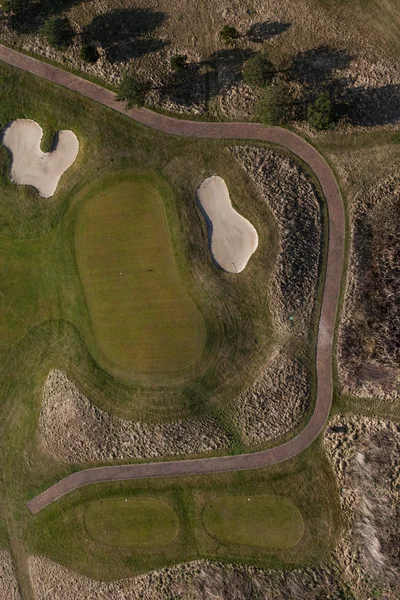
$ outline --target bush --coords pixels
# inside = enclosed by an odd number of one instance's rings
[[[256,108],[256,117],[263,123],[271,125],[281,125],[288,121],[290,117],[292,106],[292,98],[287,84],[284,81],[280,80],[273,85],[267,85],[264,89],[263,96]]]
[[[185,55],[179,55],[179,54],[171,57],[170,62],[171,69],[174,71],[179,71],[185,68],[185,67],[187,63],[187,56]]]
[[[3,0],[1,3],[2,10],[7,13],[20,14],[29,8],[30,4],[30,0]]]
[[[391,140],[393,144],[400,144],[400,132],[397,132],[393,134]]]
[[[220,32],[220,37],[223,42],[228,45],[233,45],[234,41],[240,37],[240,35],[236,28],[231,26],[225,25]]]
[[[321,93],[313,103],[309,104],[307,110],[308,122],[310,126],[318,130],[332,129],[335,125],[334,113],[332,103],[329,93],[325,91]]]
[[[47,20],[42,30],[42,34],[47,38],[49,45],[55,48],[65,48],[71,44],[74,33],[71,27],[69,20],[65,17],[53,16]]]
[[[99,56],[98,52],[96,47],[92,45],[87,45],[89,46],[83,46],[80,50],[80,57],[83,62],[90,63],[94,63],[98,60]]]
[[[135,106],[139,107],[144,105],[145,101],[145,94],[146,86],[141,82],[136,79],[131,73],[127,72],[124,76],[118,88],[117,97],[118,100],[126,100],[128,108]]]
[[[267,81],[271,81],[275,72],[275,67],[268,59],[267,54],[263,52],[257,54],[246,62],[243,69],[243,79],[246,84],[254,88],[259,87],[263,87]]]

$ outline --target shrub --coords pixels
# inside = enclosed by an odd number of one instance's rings
[[[329,93],[326,91],[319,94],[319,95],[314,102],[309,104],[307,110],[308,121],[309,125],[318,130],[332,129],[335,125],[335,121],[332,103]]]
[[[88,46],[83,46],[80,50],[80,57],[83,62],[90,63],[94,63],[98,60],[99,56],[98,52],[96,47],[92,45],[86,45]]]
[[[391,140],[393,144],[400,144],[400,132],[397,132],[393,134]]]
[[[240,37],[240,35],[236,28],[231,26],[225,25],[220,32],[220,37],[223,42],[227,45],[233,45],[234,41]]]
[[[275,67],[268,59],[267,54],[264,52],[257,54],[246,62],[243,69],[243,79],[245,83],[254,88],[259,87],[263,87],[267,81],[270,81],[274,75],[275,71]]]
[[[69,21],[66,17],[54,16],[48,19],[43,27],[42,32],[47,39],[49,45],[55,48],[65,48],[71,44],[73,35],[74,34]]]
[[[19,14],[23,12],[28,9],[30,4],[30,0],[3,0],[1,3],[2,10],[7,13]]]
[[[185,67],[187,63],[187,56],[178,54],[171,57],[170,62],[171,69],[174,71],[179,71],[185,68]]]
[[[263,96],[256,108],[256,117],[263,123],[273,125],[281,125],[289,120],[292,106],[292,100],[289,88],[285,82],[279,79],[274,85],[267,85],[264,89]]]
[[[146,86],[141,82],[136,79],[131,73],[127,72],[124,76],[118,88],[117,97],[118,100],[125,100],[129,108],[133,106],[143,106],[145,101],[145,92]]]

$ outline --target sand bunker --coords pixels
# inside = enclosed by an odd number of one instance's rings
[[[10,175],[13,182],[19,184],[31,185],[37,189],[40,195],[46,198],[50,197],[54,194],[61,176],[74,162],[79,150],[79,142],[73,131],[65,130],[58,133],[54,150],[49,153],[43,153],[40,147],[43,131],[41,127],[34,121],[27,119],[21,119],[13,122],[4,130],[3,143],[9,150],[12,156],[11,171]]]
[[[258,233],[250,222],[233,209],[225,181],[216,175],[202,181],[197,193],[199,202],[206,216],[210,230],[211,242],[211,253],[218,265],[227,272],[238,273],[244,269],[248,261],[258,246]]]

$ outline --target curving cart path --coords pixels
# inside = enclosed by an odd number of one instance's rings
[[[332,368],[334,329],[339,296],[344,256],[344,244],[345,224],[342,198],[336,181],[330,168],[318,151],[296,134],[278,127],[268,127],[254,123],[219,123],[188,121],[172,118],[144,109],[126,109],[123,103],[117,101],[114,93],[75,75],[0,45],[0,60],[56,84],[60,85],[124,114],[142,124],[172,135],[206,138],[226,138],[268,141],[283,146],[298,156],[312,169],[319,181],[327,203],[329,215],[329,235],[326,274],[319,325],[316,358],[317,382],[317,397],[314,413],[305,427],[296,437],[281,445],[254,453],[230,456],[90,468],[72,474],[53,485],[28,502],[27,507],[33,515],[66,493],[90,483],[119,480],[204,474],[253,469],[272,465],[292,458],[308,447],[317,437],[324,427],[330,412],[333,391]]]

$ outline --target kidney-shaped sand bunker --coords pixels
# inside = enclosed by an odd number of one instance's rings
[[[48,153],[42,152],[40,145],[44,130],[35,121],[27,119],[19,119],[11,123],[5,130],[3,136],[3,143],[11,153],[12,159],[10,177],[13,182],[19,184],[30,185],[36,188],[41,196],[47,198],[54,194],[61,176],[74,162],[79,150],[79,142],[73,131],[65,130],[59,132],[54,150]]]
[[[248,261],[258,246],[258,234],[253,225],[232,207],[228,189],[223,179],[218,176],[213,176],[204,180],[198,189],[197,194],[198,200],[205,215],[209,228],[211,240],[211,252],[215,261],[223,270],[233,273],[240,273],[246,266]]]

